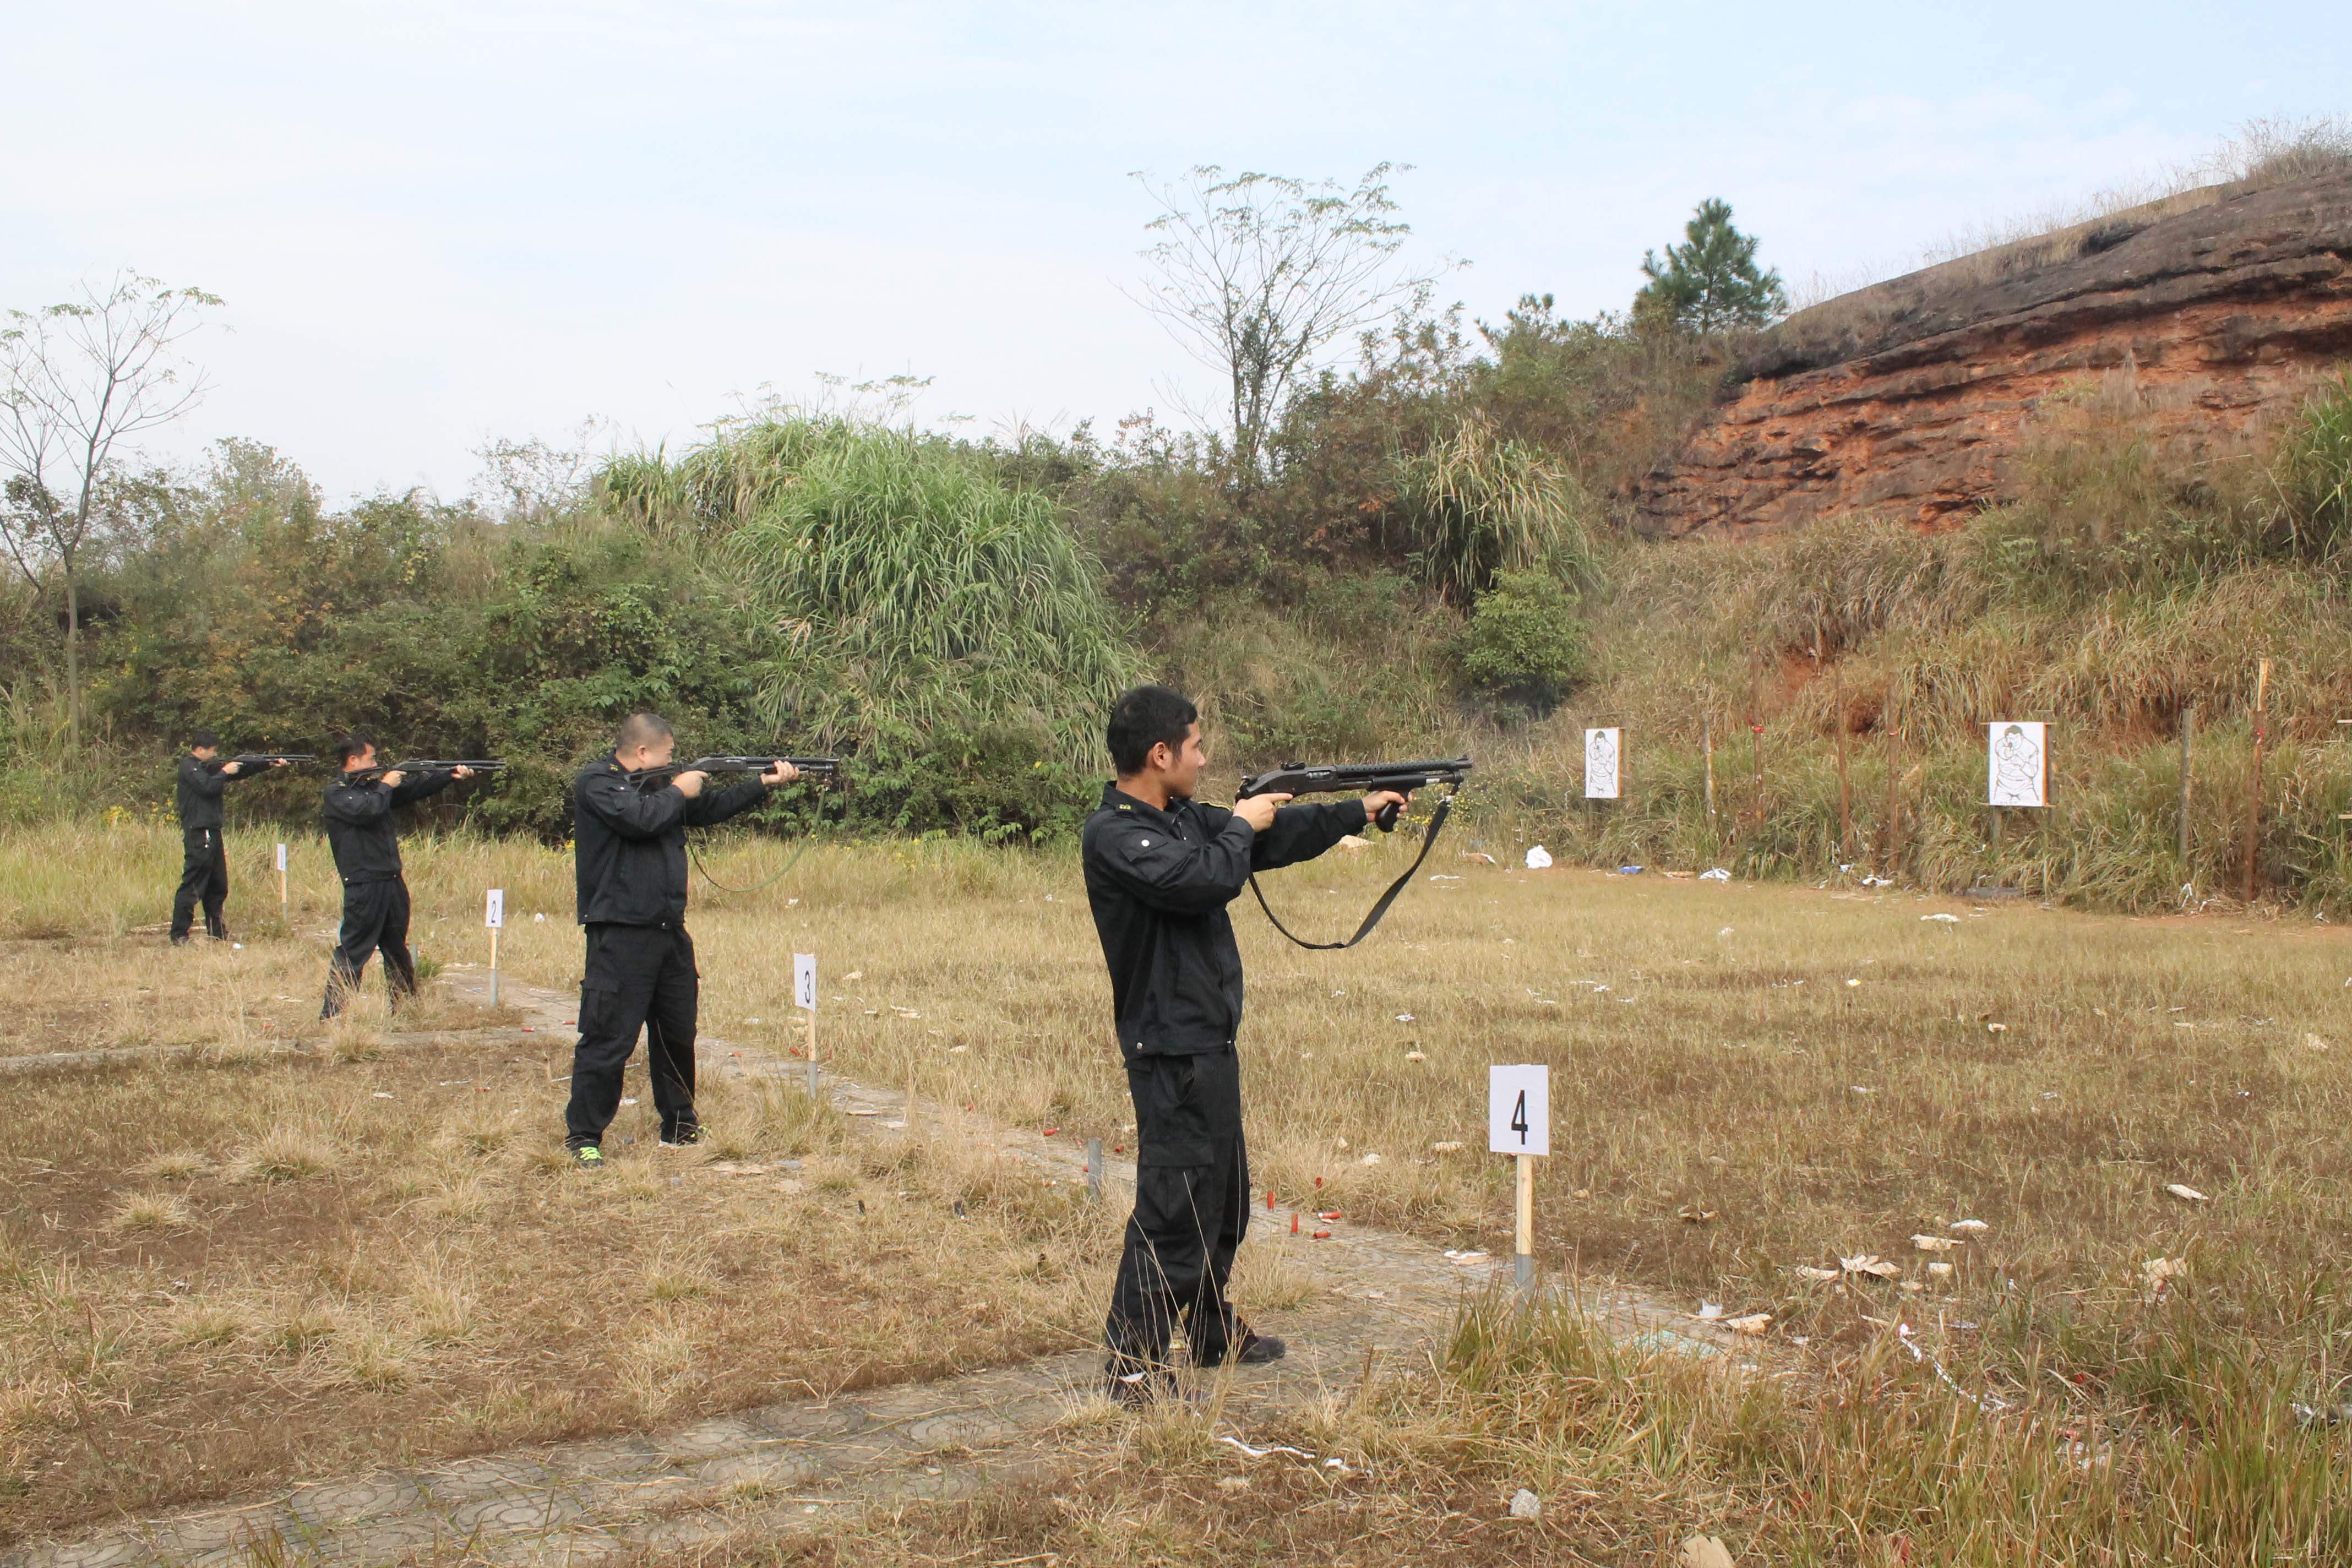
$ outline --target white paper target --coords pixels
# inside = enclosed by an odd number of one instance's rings
[[[2049,801],[2046,723],[2036,721],[1996,721],[1988,727],[1989,801],[1990,805],[2036,808],[2046,806]]]
[[[1622,736],[1619,727],[1585,730],[1585,756],[1584,794],[1586,798],[1613,800],[1620,797],[1620,769]]]

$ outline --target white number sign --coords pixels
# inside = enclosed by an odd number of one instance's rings
[[[1621,730],[1615,727],[1589,730],[1585,731],[1585,798],[1615,800],[1620,797]]]
[[[796,953],[794,957],[794,1005],[814,1014],[817,1007],[817,978],[815,955]]]
[[[2043,807],[2048,805],[2048,760],[2045,723],[2035,721],[1997,721],[1989,726],[1989,804],[1995,806]]]
[[[288,868],[288,846],[282,842],[276,845],[276,869],[283,873]]]
[[[1512,1154],[1549,1155],[1549,1067],[1541,1064],[1526,1065],[1491,1065],[1489,1070],[1489,1147],[1492,1152]]]
[[[499,889],[488,889],[485,923],[487,929],[496,930],[503,927],[503,890]]]

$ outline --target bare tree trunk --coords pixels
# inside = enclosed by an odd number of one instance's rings
[[[68,691],[68,726],[69,752],[76,756],[79,754],[81,739],[81,685],[79,653],[79,609],[78,575],[72,558],[68,556],[65,563],[65,573],[68,621],[66,644]]]

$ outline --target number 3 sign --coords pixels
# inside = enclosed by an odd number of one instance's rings
[[[1489,1070],[1489,1151],[1508,1154],[1549,1155],[1549,1067],[1538,1065],[1491,1065]]]

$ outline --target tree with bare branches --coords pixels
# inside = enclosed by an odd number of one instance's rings
[[[1139,302],[1156,314],[1181,345],[1229,380],[1231,436],[1236,469],[1246,485],[1262,478],[1266,431],[1327,344],[1426,306],[1437,281],[1400,258],[1411,226],[1399,219],[1387,180],[1408,167],[1381,162],[1349,187],[1336,180],[1312,182],[1260,173],[1228,175],[1216,165],[1197,166],[1177,182],[1157,184],[1145,173],[1134,174],[1163,209],[1145,226],[1158,238],[1141,253],[1151,270]]]
[[[61,576],[66,612],[69,744],[78,750],[81,741],[80,572],[104,512],[102,493],[131,438],[177,420],[199,403],[206,389],[201,376],[188,370],[177,346],[221,300],[195,288],[171,289],[136,272],[123,271],[102,292],[85,283],[79,298],[31,311],[11,310],[0,330],[0,464],[7,473],[0,512],[0,542],[36,589],[52,563]]]

